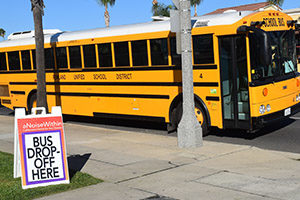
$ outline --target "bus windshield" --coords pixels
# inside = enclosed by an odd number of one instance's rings
[[[274,81],[274,79],[279,77],[284,79],[288,75],[295,75],[297,68],[296,51],[295,38],[295,34],[293,30],[289,30],[287,31],[279,31],[267,32],[269,39],[270,43],[270,47],[272,51],[272,64],[267,66],[262,64],[261,60],[261,56],[259,53],[258,48],[262,48],[261,45],[263,44],[257,44],[259,40],[257,39],[255,34],[250,34],[249,39],[250,37],[250,45],[251,67],[251,77],[253,82],[265,82],[265,83]]]

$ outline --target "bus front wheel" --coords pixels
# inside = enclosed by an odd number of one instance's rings
[[[170,119],[170,123],[168,126],[168,132],[172,132],[176,130],[182,117],[183,110],[182,106],[184,105],[181,103],[179,103],[176,107],[172,109]],[[197,119],[201,125],[202,129],[203,135],[204,136],[208,135],[208,130],[207,119],[206,115],[204,111],[198,102],[195,102],[195,114]]]

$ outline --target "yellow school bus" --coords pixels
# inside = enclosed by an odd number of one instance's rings
[[[169,130],[174,130],[179,123],[182,113],[182,98],[181,57],[176,52],[176,43],[175,34],[170,32],[170,20],[146,23],[72,32],[64,32],[57,30],[45,30],[45,45],[47,97],[49,108],[53,106],[61,106],[64,114],[73,115],[154,120],[160,120],[169,124]],[[281,12],[275,11],[254,12],[244,11],[197,17],[192,19],[193,72],[194,76],[195,113],[204,130],[205,135],[212,126],[221,129],[236,128],[251,131],[261,128],[268,122],[290,116],[299,111],[300,103],[300,77],[296,69],[295,22],[287,15]],[[19,107],[25,107],[29,111],[36,104],[36,86],[35,45],[32,31],[15,33],[9,36],[7,40],[0,43],[0,96],[2,105],[12,109]]]
[[[298,66],[298,72],[300,72],[300,24],[297,24],[296,27],[296,32],[295,30],[296,36],[296,50],[297,54]]]

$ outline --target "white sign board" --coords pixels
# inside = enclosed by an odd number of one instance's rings
[[[43,110],[42,114],[36,115],[25,115],[25,109],[16,109],[15,114],[15,147],[14,178],[22,176],[22,188],[24,189],[42,186],[61,184],[69,184],[69,179],[66,148],[61,109],[60,107],[52,107],[52,114],[46,114],[45,109],[43,108],[34,108],[32,113],[36,113],[37,110]]]

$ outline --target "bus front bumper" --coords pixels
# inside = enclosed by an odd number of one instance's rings
[[[288,115],[286,115],[286,109],[289,109],[289,108],[284,109],[270,114],[259,117],[253,117],[252,120],[252,130],[260,129],[261,128],[266,124],[268,124],[285,118],[290,117],[294,115],[299,112],[300,112],[300,103],[297,103],[297,104],[291,107],[290,106],[290,114]]]

